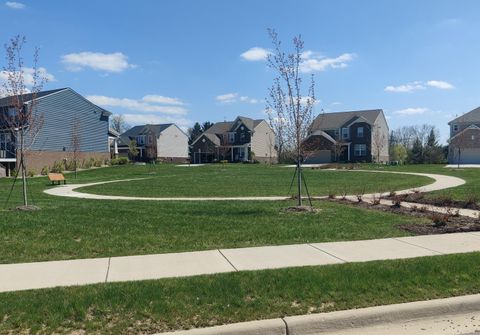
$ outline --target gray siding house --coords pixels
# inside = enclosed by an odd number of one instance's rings
[[[48,91],[38,92],[35,113],[43,117],[43,125],[26,153],[27,168],[38,173],[45,166],[52,166],[54,162],[71,159],[73,149],[72,142],[73,129],[75,124],[78,130],[80,158],[84,159],[92,157],[99,159],[110,158],[108,137],[109,127],[109,117],[111,113],[89,101],[81,95],[70,88],[62,88]],[[16,145],[10,133],[0,124],[0,164],[7,173],[13,169],[19,163],[16,156]],[[0,113],[7,115],[11,106],[12,97],[0,98]],[[30,95],[26,93],[23,97],[25,104],[29,104]]]
[[[368,110],[326,113],[321,114],[312,122],[307,139],[303,142],[306,163],[355,162],[384,162],[389,160],[389,129],[383,112],[380,108],[375,110]]]
[[[450,130],[448,161],[452,164],[480,164],[480,107],[479,107],[449,122]]]

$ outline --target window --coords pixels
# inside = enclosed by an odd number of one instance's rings
[[[454,132],[458,131],[458,125],[456,124],[454,125],[453,126],[453,131],[456,131]]]
[[[136,139],[137,144],[139,145],[143,145],[145,141],[145,136],[137,136]]]
[[[349,137],[349,128],[342,128],[342,139],[348,139]]]
[[[357,137],[362,138],[363,138],[364,134],[364,128],[362,127],[358,127],[357,130]]]
[[[235,141],[235,133],[229,133],[229,141],[230,143],[234,143]]]
[[[354,156],[366,156],[366,144],[355,144],[354,147]]]

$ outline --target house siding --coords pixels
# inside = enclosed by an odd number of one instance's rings
[[[103,153],[109,153],[108,138],[108,133],[109,121],[107,116],[102,116],[102,109],[89,102],[77,93],[69,89],[67,89],[39,99],[38,98],[36,112],[39,115],[43,115],[44,123],[30,149],[32,151],[51,151],[53,152],[72,151],[72,128],[76,119],[78,123],[80,138],[80,152]]]
[[[256,160],[267,162],[272,162],[272,163],[277,161],[277,153],[275,149],[275,136],[272,130],[266,121],[261,121],[255,128],[252,136],[251,137],[251,151],[254,152]]]
[[[162,158],[166,159],[171,158],[175,158],[187,160],[188,156],[188,136],[175,125],[172,125],[166,129],[162,131],[157,141],[157,154],[158,158]]]

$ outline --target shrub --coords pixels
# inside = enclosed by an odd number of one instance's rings
[[[444,214],[440,213],[437,213],[430,215],[430,219],[432,220],[435,227],[442,227],[446,226],[450,218],[450,215],[447,213]]]
[[[336,195],[334,191],[329,191],[328,196],[329,199],[335,199]]]
[[[475,193],[471,193],[467,195],[465,202],[467,208],[476,208],[476,206],[478,202],[478,198]]]
[[[103,162],[103,160],[101,159],[94,159],[94,163],[93,163],[95,167],[101,167]]]
[[[363,201],[363,197],[365,193],[365,188],[362,188],[358,193],[357,191],[356,197],[358,202],[362,202]]]
[[[393,190],[392,189],[389,193],[389,197],[395,197],[396,196],[396,192]]]
[[[27,175],[29,177],[34,177],[36,174],[34,170],[28,170]]]
[[[44,166],[41,170],[41,175],[45,175],[44,176],[48,175],[49,171],[50,173],[50,168],[48,166]]]
[[[62,161],[55,161],[52,168],[49,170],[54,173],[62,173],[64,169],[64,165]]]
[[[424,213],[428,211],[428,210],[426,206],[422,206],[419,208],[419,212],[420,212]]]
[[[402,198],[399,196],[394,196],[392,200],[392,207],[398,208],[401,207]]]
[[[381,197],[376,195],[375,193],[372,198],[372,205],[380,205],[381,201]]]
[[[119,158],[115,158],[111,160],[111,165],[124,165],[128,163],[129,161],[127,157],[117,157]]]
[[[68,171],[74,171],[75,169],[75,162],[74,160],[70,160],[68,161],[67,161],[65,165],[65,169]]]
[[[443,195],[439,197],[438,198],[438,202],[443,206],[449,206],[453,204],[453,200],[451,196],[449,195]]]

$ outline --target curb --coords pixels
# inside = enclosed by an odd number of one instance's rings
[[[326,313],[296,316],[248,322],[192,330],[163,333],[161,335],[230,335],[234,334],[247,335],[257,335],[261,334],[272,335],[311,335],[389,323],[415,320],[444,315],[459,314],[470,312],[480,311],[480,294],[472,295],[441,299],[380,306]]]

